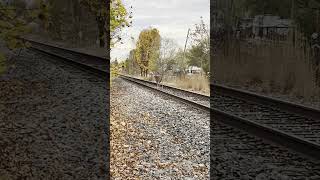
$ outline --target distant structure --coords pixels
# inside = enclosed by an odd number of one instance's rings
[[[279,15],[263,14],[251,16],[249,11],[245,11],[236,16],[230,11],[235,5],[233,0],[214,0],[211,4],[211,28],[217,37],[214,39],[223,39],[227,37],[234,37],[238,39],[249,39],[253,38],[268,39],[287,40],[290,31],[294,28],[294,24],[293,20],[289,19],[281,19]]]
[[[261,38],[265,37],[268,38],[273,36],[277,36],[281,37],[286,36],[289,34],[289,29],[294,27],[293,26],[293,21],[289,19],[282,19],[278,16],[268,15],[257,15],[253,18],[252,25],[252,33],[253,33],[255,37],[259,37]]]
[[[203,70],[202,69],[202,68],[195,66],[190,66],[186,69],[186,73],[190,75],[193,74],[201,74]]]
[[[292,20],[288,19],[282,19],[278,16],[271,15],[265,14],[267,15],[257,15],[252,18],[240,18],[239,23],[236,28],[235,26],[234,28],[236,32],[240,32],[241,39],[254,38],[267,39],[271,39],[275,38],[279,40],[286,40],[287,36],[289,35],[290,29],[294,29],[294,24]]]

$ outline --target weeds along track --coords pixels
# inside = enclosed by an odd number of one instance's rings
[[[253,134],[260,137],[277,143],[318,160],[320,159],[320,111],[306,107],[274,99],[263,96],[218,85],[211,85],[211,97],[172,87],[163,85],[157,87],[156,83],[127,76],[121,74],[120,77],[130,81],[158,91],[160,90],[163,93],[182,102],[203,110],[212,113],[214,119],[226,124]],[[29,41],[31,44],[31,48],[59,58],[67,62],[89,71],[95,73],[104,78],[108,79],[109,75],[108,64],[104,58],[81,53],[33,41]]]
[[[214,119],[226,124],[253,134],[265,139],[270,140],[316,159],[320,159],[320,122],[315,118],[320,116],[320,113],[316,110],[293,104],[246,92],[221,86],[212,86],[211,97],[172,87],[163,85],[159,86],[156,83],[124,75],[120,75],[121,78],[143,85],[161,92],[183,102],[212,113]]]

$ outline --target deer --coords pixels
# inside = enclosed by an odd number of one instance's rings
[[[162,77],[163,76],[159,74],[161,73],[156,72],[154,76],[157,86],[157,89],[159,85],[162,86],[163,89],[163,85],[161,85]]]

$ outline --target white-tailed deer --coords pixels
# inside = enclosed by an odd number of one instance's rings
[[[163,76],[158,73],[157,72],[154,76],[157,86],[158,88],[159,84],[161,86],[162,77]],[[162,87],[163,89],[163,86]]]

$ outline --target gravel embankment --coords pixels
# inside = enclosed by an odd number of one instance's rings
[[[214,123],[210,132],[211,134],[211,174],[213,179],[226,179],[261,180],[316,180],[320,179],[320,162],[314,162],[304,157],[285,148],[280,147],[277,145],[273,145],[249,134],[221,124],[219,123]]]
[[[7,62],[8,71],[0,77],[0,178],[15,179],[105,179],[107,174],[108,162],[107,142],[108,138],[107,121],[108,123],[108,88],[106,87],[108,83],[80,70],[62,64],[51,58],[29,50],[23,50],[19,58],[18,56]]]
[[[159,95],[154,92],[138,86],[119,78],[113,80],[111,88],[111,172],[113,179],[209,179],[209,123],[210,119],[209,114],[176,102]]]
[[[111,91],[111,149],[112,153],[111,162],[111,173],[115,179],[128,179],[132,178],[149,179],[208,179],[209,138],[208,132],[209,118],[206,113],[198,111],[175,102],[154,92],[120,79],[115,79]],[[271,144],[244,132],[218,123],[213,120],[210,121],[214,123],[211,130],[211,145],[210,149],[211,153],[211,175],[210,179],[242,179],[255,180],[274,179],[278,180],[301,179],[316,179],[320,178],[320,163],[314,162],[285,148]]]

